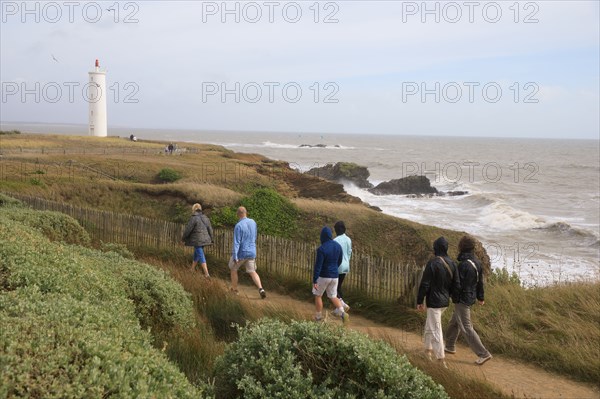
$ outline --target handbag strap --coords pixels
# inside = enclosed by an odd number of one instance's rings
[[[478,272],[478,270],[475,264],[472,260],[468,259],[467,260],[467,261],[474,269],[476,271],[477,281],[479,281]]]
[[[206,229],[206,230],[210,237],[210,233],[208,227],[201,217],[203,215],[202,213],[198,215],[199,218],[202,224]],[[211,241],[213,240],[211,235]]]
[[[450,275],[451,277],[452,280],[453,278],[453,273],[451,269],[447,263],[444,259],[443,257],[439,256],[438,257],[442,262],[444,266]]]

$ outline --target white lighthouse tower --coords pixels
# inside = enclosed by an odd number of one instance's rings
[[[90,72],[89,73],[88,98],[89,106],[89,135],[100,137],[107,137],[107,98],[108,94],[106,88],[106,71],[101,71],[100,68],[98,59],[95,60],[95,70]]]

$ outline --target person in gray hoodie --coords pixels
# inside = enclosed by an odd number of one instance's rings
[[[213,230],[209,218],[202,213],[202,209],[201,204],[197,203],[192,206],[193,213],[187,224],[183,234],[182,239],[186,246],[194,246],[194,254],[191,271],[195,271],[198,263],[200,263],[203,273],[206,278],[210,277],[207,266],[206,259],[203,248],[207,245],[211,245],[213,242]]]

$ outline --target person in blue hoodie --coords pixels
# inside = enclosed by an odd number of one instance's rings
[[[325,226],[321,231],[320,237],[321,245],[316,252],[316,257],[313,274],[313,288],[312,292],[315,298],[316,313],[315,320],[319,322],[323,320],[322,314],[323,306],[322,296],[325,292],[335,308],[334,315],[339,316],[343,322],[348,322],[348,315],[344,310],[340,300],[337,297],[338,273],[338,269],[342,262],[343,258],[343,253],[341,245],[333,240],[331,228]]]

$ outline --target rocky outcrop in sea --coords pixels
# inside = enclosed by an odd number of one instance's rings
[[[322,167],[313,168],[306,172],[306,174],[319,177],[329,181],[340,183],[344,181],[350,182],[361,188],[372,188],[373,186],[368,180],[370,174],[367,168],[354,163],[344,162],[339,162],[335,164],[328,164]]]

